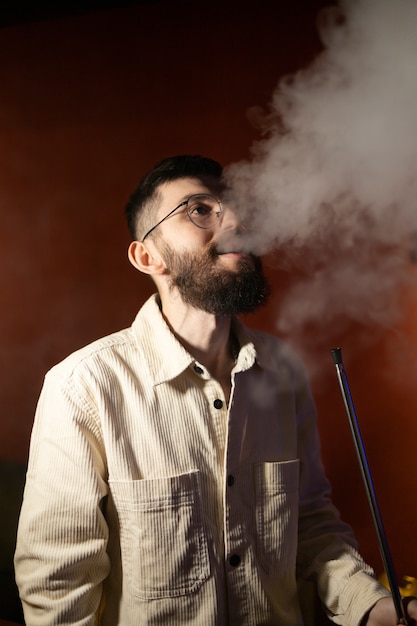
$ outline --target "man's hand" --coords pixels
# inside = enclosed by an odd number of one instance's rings
[[[394,604],[391,598],[386,597],[379,600],[369,612],[362,622],[362,626],[395,626],[399,624]],[[417,626],[417,599],[409,597],[403,600],[408,626]]]

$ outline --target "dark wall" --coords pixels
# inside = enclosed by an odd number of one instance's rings
[[[25,462],[35,407],[45,371],[71,351],[100,336],[129,324],[152,288],[150,282],[130,267],[126,257],[128,238],[122,207],[141,176],[161,157],[181,152],[203,153],[227,164],[248,156],[252,142],[259,137],[259,130],[250,123],[250,107],[267,105],[279,77],[303,67],[321,49],[315,27],[315,15],[322,2],[293,1],[250,4],[238,2],[169,2],[162,0],[122,8],[5,27],[0,30],[1,86],[0,109],[0,295],[1,301],[0,458]],[[408,377],[393,355],[398,328],[376,331],[371,358],[359,349],[350,363],[351,381],[395,560],[400,574],[416,575],[414,519],[417,481],[414,465],[416,432],[414,380]],[[358,329],[353,327],[341,337],[327,328],[309,330],[325,333],[324,351],[308,353],[308,362],[320,365],[320,376],[313,379],[319,411],[325,464],[333,484],[335,500],[345,518],[355,526],[365,556],[381,571],[377,544],[328,350],[341,339],[352,353],[358,345]],[[279,294],[291,278],[268,269],[276,292],[270,308],[247,320],[274,333],[274,307],[279,306]],[[415,301],[405,293],[402,327],[407,345],[416,340]]]

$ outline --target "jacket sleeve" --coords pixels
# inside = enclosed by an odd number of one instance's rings
[[[91,395],[72,377],[65,379],[60,377],[59,372],[52,370],[46,377],[37,408],[31,442],[27,477],[18,530],[15,558],[16,579],[28,626],[66,624],[93,625],[100,605],[102,582],[109,573],[109,561],[106,551],[108,531],[103,511],[107,493],[105,457],[97,415]]]
[[[321,458],[315,408],[307,380],[303,372],[297,394],[298,439],[301,474],[300,475],[299,543],[297,561],[297,574],[300,579],[315,580],[319,596],[329,617],[336,623],[345,626],[354,626],[359,625],[367,611],[382,597],[389,595],[388,591],[375,580],[373,569],[364,562],[357,550],[357,545],[352,529],[340,520],[339,514],[331,500],[330,486],[325,474]]]

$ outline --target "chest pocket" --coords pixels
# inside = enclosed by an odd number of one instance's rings
[[[199,475],[196,471],[178,476],[136,481],[112,482],[110,484],[119,518],[122,559],[122,567],[132,594],[142,599],[156,599],[182,596],[196,591],[208,577],[210,572],[207,540],[204,530]]]
[[[258,559],[264,570],[284,575],[294,571],[297,551],[298,517],[298,504],[299,460],[282,462],[268,463],[259,463],[255,465],[256,523],[256,546]]]

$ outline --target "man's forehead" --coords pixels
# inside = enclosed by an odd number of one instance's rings
[[[158,189],[158,194],[163,202],[170,201],[178,202],[190,195],[198,193],[210,193],[217,196],[225,191],[225,185],[220,178],[212,176],[199,176],[197,177],[186,177],[166,182],[160,185]]]

